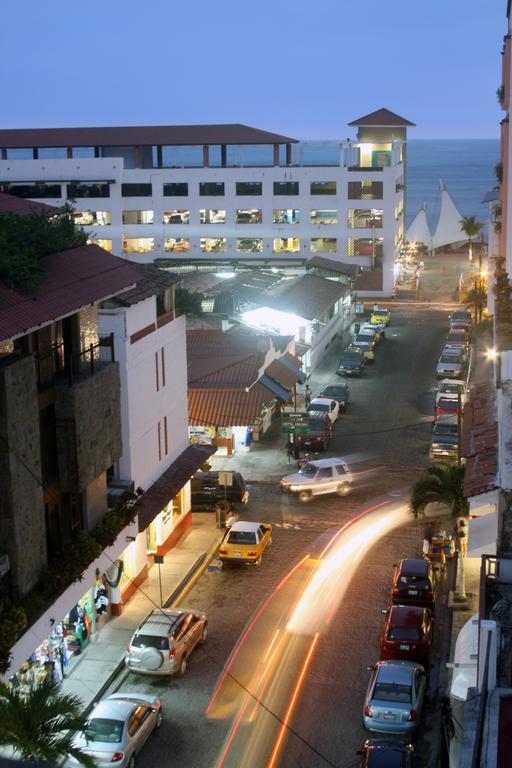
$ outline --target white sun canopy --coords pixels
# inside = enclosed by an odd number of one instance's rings
[[[432,235],[428,224],[426,212],[426,202],[421,207],[408,228],[406,234],[406,240],[410,243],[419,243],[425,246],[429,249],[432,247]]]
[[[434,233],[432,239],[432,248],[437,249],[451,244],[466,242],[468,238],[461,228],[460,221],[463,218],[445,187],[441,181],[441,207],[439,219]]]

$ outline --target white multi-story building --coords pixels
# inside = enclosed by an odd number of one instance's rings
[[[383,296],[394,292],[395,260],[404,233],[406,169],[406,129],[414,124],[383,108],[349,124],[358,129],[355,141],[306,142],[240,125],[168,126],[0,130],[0,183],[4,192],[57,205],[73,199],[77,212],[76,220],[92,234],[90,238],[112,252],[141,262],[178,265],[207,263],[302,264],[315,253],[374,270],[380,277],[372,282]]]

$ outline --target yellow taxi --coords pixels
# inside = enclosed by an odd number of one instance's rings
[[[234,523],[225,536],[219,547],[218,556],[223,563],[236,563],[261,565],[262,555],[265,549],[272,542],[272,525],[254,522],[240,521]]]
[[[371,314],[370,323],[373,325],[382,324],[386,326],[390,325],[391,315],[389,309],[376,306],[374,306]]]

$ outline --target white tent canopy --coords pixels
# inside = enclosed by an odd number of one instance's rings
[[[406,240],[410,243],[416,242],[426,246],[429,250],[432,246],[432,235],[428,224],[426,212],[426,201],[420,208],[418,212],[408,228],[406,234]]]
[[[463,217],[458,210],[448,192],[445,188],[443,182],[441,182],[441,207],[439,219],[434,233],[432,239],[432,247],[434,250],[452,244],[466,242],[468,238],[461,228],[460,222]]]

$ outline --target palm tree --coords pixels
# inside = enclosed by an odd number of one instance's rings
[[[79,697],[69,695],[59,694],[57,684],[46,680],[37,687],[26,697],[5,685],[0,685],[0,746],[11,747],[18,759],[41,761],[56,765],[64,758],[71,755],[86,768],[93,768],[95,764],[94,760],[73,745],[74,734],[85,728],[85,719],[82,714],[83,706]]]
[[[441,504],[449,508],[451,517],[455,520],[461,516],[467,516],[469,511],[469,504],[464,494],[463,484],[465,467],[456,465],[448,465],[444,466],[432,465],[425,470],[423,475],[413,486],[410,498],[410,511],[414,518],[424,517],[426,507],[432,503]]]
[[[468,253],[469,261],[472,261],[472,246],[473,238],[480,232],[483,227],[483,225],[477,221],[474,216],[468,216],[470,217],[465,217],[459,221],[462,231],[468,236],[469,242],[469,249]]]

